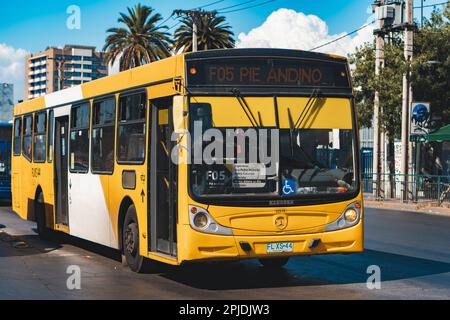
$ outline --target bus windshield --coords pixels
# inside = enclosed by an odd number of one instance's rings
[[[197,197],[238,197],[246,196],[269,197],[300,197],[307,194],[314,195],[348,193],[356,191],[355,160],[355,140],[350,99],[341,98],[291,97],[261,98],[260,97],[192,97],[189,110],[190,120],[190,130],[192,137],[190,183],[191,192]]]

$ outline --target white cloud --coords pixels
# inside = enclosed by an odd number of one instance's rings
[[[0,43],[0,82],[10,83],[14,84],[14,102],[16,103],[18,99],[23,99],[23,95],[25,78],[25,56],[29,53],[25,50],[21,49],[16,49],[12,47],[5,44]]]
[[[314,15],[305,15],[304,13],[282,8],[272,13],[261,26],[257,27],[246,33],[239,34],[238,39],[237,46],[241,48],[253,48],[258,47],[308,50],[345,35],[347,33],[335,34],[329,34],[329,29],[325,21]],[[346,56],[350,53],[354,52],[355,48],[373,39],[373,26],[369,26],[359,31],[352,36],[347,37],[317,50],[319,52],[332,53]]]

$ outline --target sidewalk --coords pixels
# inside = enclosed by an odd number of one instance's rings
[[[391,210],[406,211],[419,213],[440,215],[449,216],[450,218],[450,204],[446,203],[439,207],[434,203],[430,202],[412,203],[403,203],[402,201],[395,199],[388,199],[380,201],[375,200],[373,196],[369,194],[364,194],[364,206],[369,208],[373,208]]]

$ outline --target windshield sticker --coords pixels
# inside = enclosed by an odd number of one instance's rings
[[[282,188],[283,195],[292,195],[297,193],[296,180],[294,179],[283,179],[282,182],[283,187]]]
[[[331,144],[333,149],[338,150],[340,149],[340,130],[338,129],[332,129],[332,130],[330,133],[330,138]]]
[[[256,163],[243,163],[241,164],[235,164],[233,169],[232,178],[233,184],[233,188],[264,188],[266,185],[266,168],[264,164]]]
[[[317,187],[302,187],[304,188],[299,188],[298,191],[299,194],[317,194],[318,192],[318,191]]]

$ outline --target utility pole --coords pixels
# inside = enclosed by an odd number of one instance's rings
[[[414,30],[413,17],[413,0],[406,0],[404,32],[404,54],[408,69],[403,76],[403,87],[402,110],[402,127],[401,138],[402,144],[401,173],[403,176],[403,192],[402,197],[404,202],[408,202],[408,190],[409,190],[407,173],[411,173],[408,167],[410,167],[408,159],[412,150],[410,150],[409,135],[409,119],[410,105],[412,98],[412,91],[409,80],[410,80],[410,67],[413,57],[413,34]]]
[[[380,136],[380,99],[378,90],[375,91],[374,106],[374,115],[373,119],[374,123],[374,135],[373,158],[373,194],[376,199],[379,199],[381,186],[380,184],[381,180],[380,173],[380,150],[384,155],[384,145],[381,145]],[[378,14],[378,9],[384,4],[384,0],[374,2],[373,9],[377,16],[377,28],[374,33],[376,37],[376,50],[375,73],[377,78],[380,74],[381,70],[384,66],[384,48],[385,44],[384,33],[384,22]]]
[[[424,20],[424,0],[421,0],[421,28],[423,28]]]
[[[66,61],[64,57],[57,59],[59,58],[54,58],[50,57],[49,60],[55,60],[56,68],[57,68],[58,80],[58,91],[61,91],[64,87],[64,76],[63,69],[67,61]]]
[[[193,35],[192,46],[192,50],[193,52],[197,52],[198,50],[198,28],[197,23],[194,19],[193,24]]]
[[[217,11],[207,11],[199,9],[196,9],[192,10],[174,10],[173,14],[178,16],[178,17],[182,16],[189,17],[192,19],[193,24],[192,28],[193,32],[192,37],[192,52],[197,52],[198,50],[198,26],[200,22],[202,17],[206,16],[211,19],[217,15]]]

